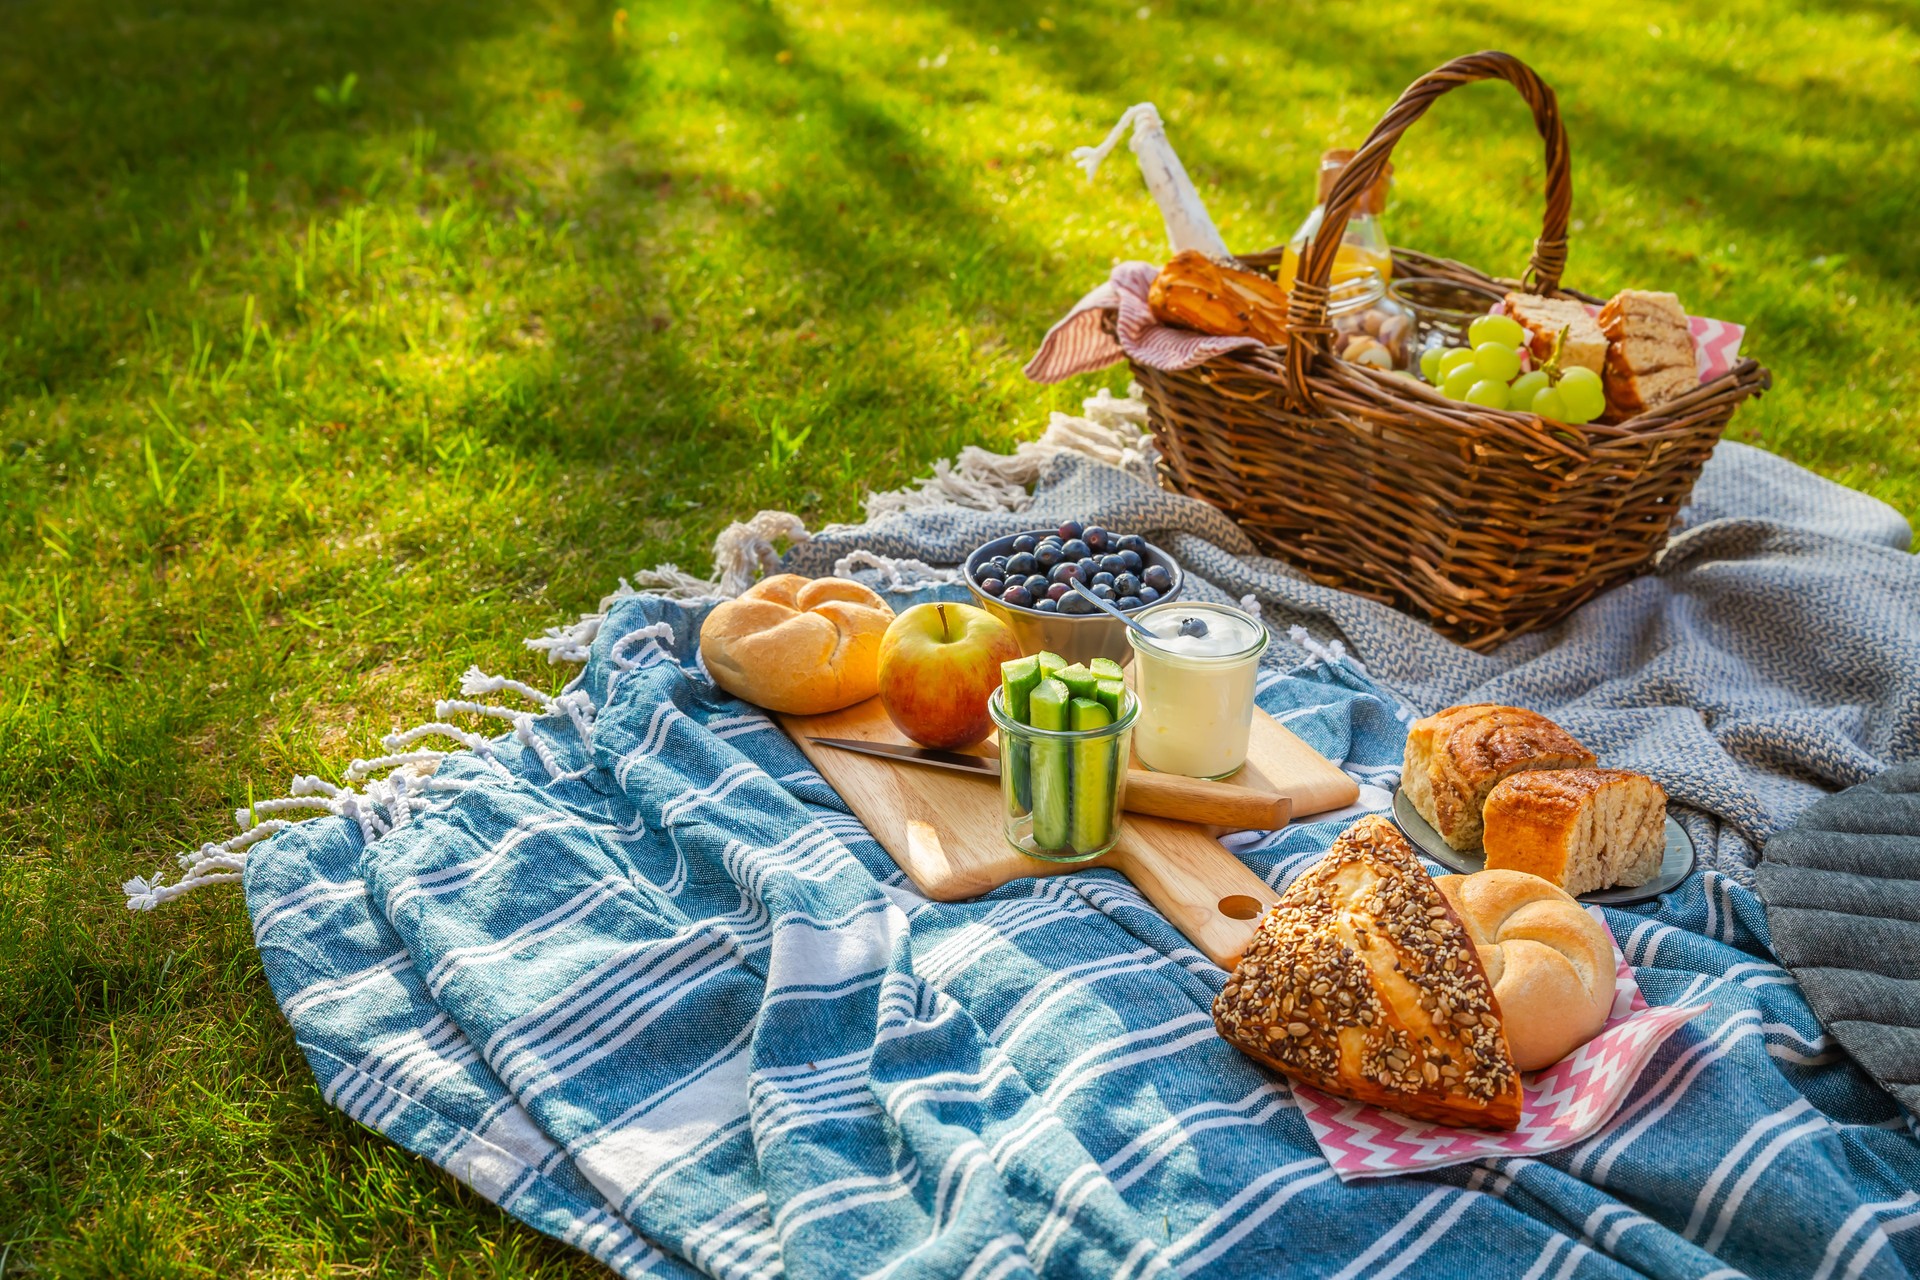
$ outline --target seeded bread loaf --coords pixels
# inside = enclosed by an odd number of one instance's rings
[[[1348,829],[1320,862],[1299,877],[1268,914],[1212,1009],[1219,1034],[1252,1058],[1326,1092],[1442,1124],[1510,1130],[1518,1125],[1522,1103],[1520,1080],[1505,1036],[1500,1009],[1468,930],[1391,820],[1373,814]]]
[[[1472,874],[1440,876],[1435,883],[1463,921],[1491,982],[1517,1069],[1526,1072],[1549,1067],[1600,1033],[1611,1011],[1617,980],[1612,940],[1607,928],[1569,895],[1536,875],[1496,868]]]
[[[1602,378],[1610,410],[1617,417],[1629,417],[1677,398],[1699,385],[1696,355],[1687,316],[1675,294],[1625,289],[1609,301],[1596,320],[1608,343]]]
[[[1585,367],[1601,375],[1607,350],[1606,337],[1584,305],[1572,299],[1546,298],[1531,294],[1509,293],[1504,298],[1506,312],[1526,330],[1528,347],[1537,365],[1551,355],[1555,341],[1564,330],[1566,335],[1561,355],[1560,368]]]
[[[1547,717],[1524,709],[1488,704],[1449,707],[1411,725],[1405,750],[1401,785],[1416,809],[1455,850],[1478,851],[1482,837],[1482,808],[1490,791],[1505,777],[1524,770],[1592,767],[1597,761],[1595,755]]]
[[[1617,770],[1583,768],[1515,774],[1493,788],[1484,807],[1486,865],[1490,868],[1508,868],[1536,875],[1574,895],[1617,886],[1641,886],[1658,874],[1664,856],[1666,797],[1661,786],[1643,775]]]

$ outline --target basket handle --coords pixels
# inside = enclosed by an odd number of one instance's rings
[[[1535,243],[1527,277],[1534,288],[1547,293],[1557,289],[1566,258],[1566,235],[1571,203],[1571,182],[1567,139],[1553,90],[1520,60],[1505,52],[1485,51],[1458,58],[1419,78],[1403,92],[1341,172],[1329,196],[1322,225],[1300,261],[1290,295],[1287,342],[1289,386],[1304,407],[1317,404],[1306,378],[1314,355],[1329,353],[1332,331],[1327,314],[1331,270],[1347,224],[1363,195],[1379,177],[1401,135],[1442,95],[1463,84],[1497,78],[1511,83],[1530,106],[1537,129],[1546,145],[1546,206],[1542,233]]]

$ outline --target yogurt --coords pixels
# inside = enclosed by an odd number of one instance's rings
[[[1134,673],[1140,707],[1133,734],[1133,748],[1144,766],[1162,772],[1215,780],[1232,774],[1244,764],[1247,755],[1258,662],[1270,639],[1265,626],[1253,616],[1228,606],[1173,601],[1141,611],[1134,617],[1156,637],[1151,642],[1129,629],[1126,634],[1135,656]],[[1204,634],[1197,634],[1189,619],[1204,624]]]

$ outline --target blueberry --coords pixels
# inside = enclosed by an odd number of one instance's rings
[[[1122,552],[1132,552],[1137,555],[1144,557],[1147,552],[1147,544],[1144,538],[1138,535],[1125,535],[1118,539],[1116,545],[1117,549]]]
[[[1013,553],[1030,553],[1034,551],[1037,545],[1036,538],[1032,535],[1021,535],[1014,540],[1012,544]]]
[[[1006,578],[1009,561],[1006,556],[995,556],[983,566],[983,571],[990,572],[994,576]]]
[[[1129,567],[1118,554],[1106,554],[1101,556],[1099,566],[1102,571],[1117,575],[1128,570]]]
[[[1071,592],[1071,588],[1069,584],[1063,582],[1050,585],[1046,591],[1047,597],[1056,602]]]
[[[1144,568],[1144,560],[1141,554],[1128,548],[1118,553],[1118,557],[1124,565],[1127,571],[1137,574]]]
[[[1084,527],[1080,522],[1070,520],[1062,523],[1058,528],[1058,535],[1063,542],[1078,539],[1082,536]]]
[[[1007,569],[1009,574],[1014,577],[1024,577],[1029,576],[1037,571],[1039,567],[1037,559],[1032,553],[1021,552],[1013,555],[1007,561]]]
[[[1088,557],[1090,553],[1090,549],[1087,543],[1077,537],[1064,541],[1062,548],[1062,554],[1064,558],[1076,560]]]
[[[1115,602],[1117,607],[1125,612],[1143,607],[1143,602],[1141,598],[1135,595],[1123,595]]]
[[[1098,551],[1106,547],[1112,535],[1106,529],[1096,526],[1086,528],[1082,536],[1091,548]]]
[[[1025,587],[1020,585],[1006,587],[1001,598],[1006,605],[1018,607],[1029,607],[1032,603],[1032,597]]]
[[[1141,575],[1142,583],[1147,587],[1163,593],[1172,587],[1172,575],[1166,567],[1161,565],[1154,565],[1147,568]]]
[[[1092,577],[1090,585],[1112,587],[1116,586],[1116,578],[1112,573],[1100,572]]]
[[[1079,565],[1069,562],[1062,562],[1055,565],[1050,571],[1049,575],[1052,582],[1062,584],[1068,583],[1081,576],[1081,570]]]
[[[1137,596],[1142,585],[1136,575],[1124,572],[1115,576],[1112,584],[1119,595],[1124,596]]]
[[[1051,598],[1043,598],[1036,601],[1032,607],[1041,612],[1056,613],[1060,611],[1060,607],[1056,600]]]
[[[986,595],[997,598],[1001,596],[1005,585],[1001,579],[989,577],[980,583],[980,589]]]
[[[1058,548],[1047,544],[1042,544],[1034,554],[1035,562],[1043,569],[1049,569],[1061,561],[1062,557]]]
[[[1034,574],[1027,577],[1022,584],[1032,597],[1038,598],[1046,593],[1050,585],[1048,580],[1044,575]]]
[[[1150,587],[1142,586],[1137,594],[1143,605],[1151,605],[1160,599],[1160,592]]]
[[[1064,614],[1081,615],[1096,613],[1096,606],[1082,596],[1075,593],[1064,596],[1059,602],[1058,607],[1060,612]]]
[[[1090,579],[1095,573],[1100,572],[1098,560],[1090,555],[1078,561],[1084,579]]]
[[[1098,584],[1091,588],[1092,593],[1101,600],[1112,600],[1116,598],[1116,594],[1110,585]]]

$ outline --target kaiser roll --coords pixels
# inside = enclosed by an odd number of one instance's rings
[[[1435,882],[1466,927],[1497,998],[1516,1066],[1526,1072],[1552,1065],[1592,1038],[1603,1028],[1613,1004],[1616,970],[1612,940],[1608,930],[1571,896],[1542,878],[1522,872],[1497,868],[1473,874],[1440,876]]]
[[[707,617],[701,629],[700,651],[711,677],[725,691],[775,712],[806,715],[835,711],[873,696],[876,692],[880,643],[894,615],[882,597],[857,582],[836,578],[808,579],[791,573],[766,577],[737,598],[720,604]]]

